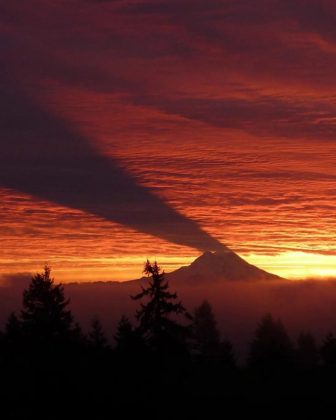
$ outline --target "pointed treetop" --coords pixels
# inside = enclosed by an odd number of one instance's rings
[[[154,261],[154,263],[151,263],[147,258],[147,260],[144,267],[144,274],[148,275],[146,276],[155,275],[159,275],[161,271],[161,268],[158,266],[157,261]],[[163,270],[161,274],[164,274]]]
[[[46,279],[50,279],[52,281],[54,280],[50,278],[51,271],[51,267],[48,262],[47,262],[44,267],[44,278]]]
[[[162,342],[163,336],[173,339],[180,340],[185,337],[189,327],[178,323],[175,316],[181,315],[189,320],[190,316],[184,307],[181,302],[177,301],[177,293],[170,293],[168,282],[165,278],[164,273],[158,265],[156,261],[152,264],[148,259],[145,265],[144,272],[151,277],[148,287],[142,287],[142,291],[131,298],[135,300],[144,299],[141,303],[140,309],[136,310],[136,318],[139,322],[139,328],[144,338],[154,346],[158,346],[160,341]]]

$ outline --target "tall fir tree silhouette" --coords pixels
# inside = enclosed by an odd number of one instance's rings
[[[197,361],[205,365],[208,370],[208,374],[213,374],[212,380],[214,387],[219,383],[214,380],[216,376],[220,382],[223,387],[223,375],[227,375],[227,370],[233,370],[236,366],[234,353],[231,343],[227,340],[221,340],[220,334],[212,307],[208,301],[204,300],[201,305],[195,308],[193,322],[194,351]],[[204,377],[204,382],[209,384],[209,378]]]
[[[93,350],[98,351],[103,351],[108,348],[108,342],[104,332],[103,327],[98,317],[94,317],[91,324],[91,329],[89,333],[88,338],[89,344]]]
[[[184,345],[187,336],[190,331],[190,325],[181,324],[176,321],[177,316],[181,316],[190,321],[190,316],[180,301],[177,301],[177,294],[169,292],[169,286],[164,274],[156,262],[152,263],[147,260],[144,269],[144,273],[150,278],[148,287],[142,287],[142,291],[138,295],[131,297],[135,300],[141,300],[146,299],[145,304],[142,300],[140,309],[136,311],[136,318],[139,323],[139,330],[146,341],[152,350],[160,352],[171,352],[172,350]]]
[[[12,312],[8,318],[5,328],[4,337],[4,341],[6,345],[6,349],[13,354],[22,351],[22,339],[23,337],[22,324],[14,312]]]
[[[322,344],[320,351],[321,356],[323,365],[329,369],[333,370],[334,372],[336,369],[336,338],[334,334],[332,333],[328,333]]]
[[[301,332],[298,337],[297,344],[297,360],[299,368],[307,369],[311,369],[316,368],[319,362],[319,353],[316,341],[312,334],[308,333]]]
[[[21,312],[21,323],[24,336],[36,345],[39,343],[60,343],[74,338],[79,333],[78,328],[74,325],[73,316],[68,308],[69,300],[64,297],[64,288],[62,284],[55,284],[54,280],[51,276],[51,271],[50,267],[46,265],[42,274],[38,273],[32,279],[28,287],[23,293],[23,308]]]
[[[116,343],[116,349],[117,353],[127,357],[131,355],[133,356],[142,354],[145,350],[145,344],[143,339],[140,333],[139,329],[134,328],[132,324],[128,318],[124,314],[119,321],[116,332],[114,336]]]
[[[193,334],[195,342],[196,351],[202,355],[209,355],[217,353],[218,349],[220,345],[220,336],[219,332],[217,328],[215,317],[211,306],[208,301],[204,300],[201,305],[195,308],[193,322]]]
[[[294,355],[294,348],[286,330],[280,320],[275,321],[270,314],[266,314],[262,319],[256,330],[254,340],[251,345],[248,362],[251,367],[256,368],[262,373],[267,375],[277,372],[284,372],[292,366]]]

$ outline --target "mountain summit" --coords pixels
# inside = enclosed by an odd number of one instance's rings
[[[205,283],[215,281],[221,281],[225,280],[232,281],[240,281],[281,280],[281,277],[267,272],[249,263],[232,251],[228,249],[224,249],[224,250],[213,252],[208,251],[196,259],[191,265],[183,267],[171,273],[167,274],[169,280],[181,282],[200,283]]]

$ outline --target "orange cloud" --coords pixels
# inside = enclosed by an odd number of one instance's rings
[[[275,272],[284,264],[289,276],[298,276],[295,260],[289,258],[288,253],[299,251],[315,256],[316,264],[323,264],[326,273],[334,267],[335,229],[333,220],[336,170],[334,165],[336,106],[335,98],[336,36],[334,22],[336,7],[332,1],[298,1],[294,2],[192,0],[174,1],[51,1],[33,0],[27,4],[14,0],[2,5],[0,42],[6,64],[0,86],[3,98],[17,95],[16,111],[1,129],[2,150],[18,153],[12,134],[19,127],[24,138],[37,130],[49,139],[44,145],[53,156],[71,153],[67,132],[79,133],[79,143],[85,139],[87,149],[115,162],[134,182],[205,232],[239,252]],[[70,269],[75,277],[125,278],[135,276],[140,259],[152,254],[177,266],[182,261],[190,261],[197,254],[186,243],[180,248],[168,242],[168,234],[154,243],[148,230],[142,235],[136,225],[123,227],[108,219],[103,211],[96,214],[87,206],[79,206],[80,210],[68,210],[72,203],[65,201],[53,205],[51,196],[38,199],[33,196],[41,182],[34,181],[34,187],[22,193],[18,185],[4,182],[8,174],[2,168],[3,202],[1,208],[3,249],[0,254],[1,272],[11,271],[19,264],[35,269],[44,260],[56,261],[65,279]],[[23,95],[42,112],[43,118],[32,118],[32,106],[21,107]],[[22,142],[20,147],[33,156],[42,144],[35,141],[35,146]],[[63,131],[45,122],[48,118],[62,123]],[[10,103],[9,98],[1,103],[0,110],[7,113]],[[122,269],[111,268],[115,256],[122,265]],[[11,159],[3,152],[3,168]],[[26,182],[33,179],[32,172],[27,171]]]

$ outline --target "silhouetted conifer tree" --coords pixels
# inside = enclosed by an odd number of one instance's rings
[[[54,283],[54,281],[50,276],[51,270],[47,265],[42,274],[36,274],[32,279],[30,284],[23,294],[23,308],[21,312],[21,323],[24,336],[30,341],[36,345],[43,343],[54,343],[67,341],[79,337],[79,331],[78,326],[74,326],[72,313],[67,308],[69,301],[65,299],[63,285]]]
[[[220,334],[217,328],[217,323],[211,305],[205,300],[201,305],[195,308],[193,322],[193,329],[194,347],[197,365],[201,376],[200,381],[206,384],[207,390],[211,386],[216,388],[220,382],[222,388],[227,378],[229,380],[227,373],[232,372],[236,366],[232,345],[228,340],[221,341]]]
[[[22,351],[21,344],[22,346],[22,324],[14,312],[12,312],[9,317],[6,324],[5,328],[4,337],[4,341],[6,345],[7,350],[13,352]]]
[[[22,393],[24,383],[26,398],[32,402],[51,406],[53,398],[58,401],[58,396],[61,391],[68,396],[71,389],[78,389],[81,383],[77,378],[81,372],[84,353],[84,347],[78,327],[74,325],[72,313],[67,308],[69,302],[64,295],[63,285],[56,285],[50,275],[50,268],[46,266],[43,273],[35,275],[23,293],[23,307],[18,319],[13,313],[9,318],[6,328],[6,340],[9,350],[7,358],[8,362],[8,372],[12,384],[17,382]],[[83,353],[79,350],[83,348]],[[25,385],[29,382],[29,386]]]
[[[8,341],[17,341],[21,338],[22,334],[22,325],[18,318],[14,312],[12,312],[9,317],[6,324],[5,329],[5,336]]]
[[[5,335],[1,330],[0,333],[0,362],[5,350]]]
[[[250,349],[248,362],[251,367],[257,368],[262,372],[266,374],[271,373],[284,371],[292,366],[294,351],[294,349],[290,339],[281,321],[274,321],[271,315],[267,314],[262,319],[255,333],[255,337]]]
[[[185,344],[185,340],[190,330],[190,326],[183,325],[178,323],[175,318],[180,315],[189,320],[192,319],[180,301],[176,303],[177,293],[170,293],[168,283],[165,279],[164,274],[156,263],[152,264],[147,260],[144,270],[144,273],[151,277],[148,287],[142,287],[142,292],[132,298],[136,300],[147,299],[147,303],[141,303],[141,307],[136,313],[136,317],[139,323],[139,330],[146,341],[153,350],[161,352],[172,352],[180,347],[180,351]]]
[[[205,300],[201,305],[195,308],[192,327],[193,327],[193,336],[195,340],[195,347],[196,351],[202,355],[212,355],[217,354],[220,346],[220,336],[214,314],[211,306],[208,301]]]
[[[137,347],[139,346],[141,340],[140,335],[133,327],[129,320],[126,316],[122,316],[118,324],[116,333],[114,337],[116,341],[116,350],[120,353],[129,354],[135,352]]]
[[[219,343],[218,357],[222,367],[227,369],[234,369],[237,367],[236,362],[236,358],[233,349],[232,343],[228,340],[224,339]]]
[[[319,353],[318,348],[316,344],[315,338],[309,333],[300,333],[298,339],[297,354],[298,362],[301,367],[305,369],[309,369],[313,368],[317,366],[319,361]]]
[[[325,366],[332,369],[336,369],[336,337],[331,333],[329,333],[325,339],[321,347],[320,351],[323,364]]]
[[[107,339],[104,333],[102,325],[99,319],[100,318],[95,317],[92,322],[91,326],[91,330],[89,333],[88,337],[89,343],[92,348],[97,351],[101,351],[105,350],[108,346]]]

